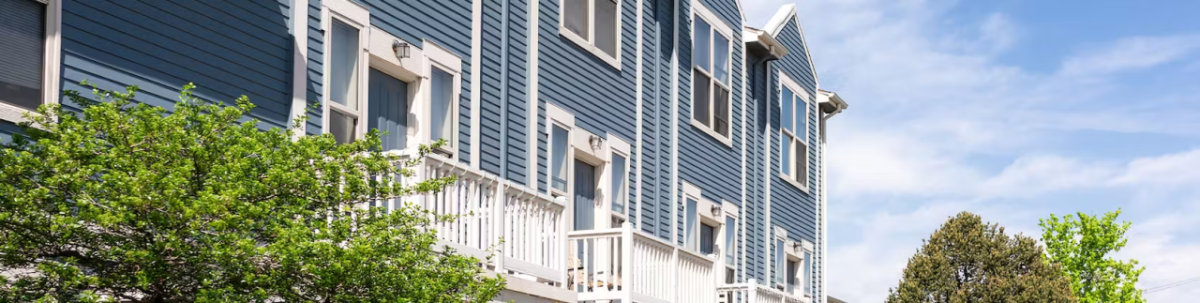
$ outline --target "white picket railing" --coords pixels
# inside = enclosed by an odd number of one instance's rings
[[[735,284],[728,284],[717,287],[718,299],[720,303],[811,303],[810,298],[789,294],[782,291],[757,284],[756,279],[750,279],[747,283]]]
[[[716,290],[713,259],[684,249],[636,230],[628,222],[617,228],[597,230],[575,231],[568,233],[568,288],[578,293],[578,301],[619,300],[626,302],[692,302],[701,303],[716,302]]]
[[[566,206],[531,188],[512,183],[497,176],[474,169],[467,165],[436,155],[427,155],[415,170],[414,176],[401,181],[410,185],[421,180],[454,176],[458,179],[439,192],[412,196],[386,201],[377,201],[371,204],[393,210],[405,203],[410,203],[438,215],[454,215],[457,219],[439,222],[432,226],[443,244],[453,248],[459,253],[475,256],[482,260],[492,257],[488,265],[498,272],[519,274],[535,278],[539,281],[559,284],[563,283],[566,260],[562,245],[565,234],[563,215]]]

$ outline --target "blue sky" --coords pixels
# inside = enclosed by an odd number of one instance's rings
[[[796,3],[824,90],[838,91],[852,106],[830,122],[828,147],[830,220],[828,274],[830,294],[854,302],[879,302],[896,283],[908,257],[948,217],[965,209],[1005,226],[1009,232],[1039,237],[1038,219],[1053,213],[1102,212],[1123,208],[1122,219],[1133,222],[1129,244],[1117,257],[1138,259],[1147,268],[1139,284],[1148,288],[1200,275],[1200,80],[1200,1],[1046,1],[1024,0],[966,1],[922,0],[742,0],[751,25],[762,26],[783,4]],[[1152,302],[1193,302],[1200,294],[1200,283],[1145,295]]]

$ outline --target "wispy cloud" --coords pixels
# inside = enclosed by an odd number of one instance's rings
[[[1178,35],[1176,36],[1146,37],[1133,37],[1122,39],[1110,47],[1085,52],[1064,62],[1060,71],[1061,75],[1071,77],[1090,77],[1105,76],[1116,73],[1153,67],[1175,61],[1200,50],[1200,35]]]

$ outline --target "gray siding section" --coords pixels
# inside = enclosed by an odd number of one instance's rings
[[[67,90],[89,91],[78,83],[85,79],[103,89],[122,89],[129,84],[141,87],[136,101],[170,109],[177,99],[179,88],[193,81],[198,87],[194,93],[203,99],[231,104],[239,95],[246,95],[257,106],[249,116],[261,121],[260,128],[290,127],[291,83],[293,40],[289,32],[289,0],[247,2],[225,1],[66,1],[63,5],[62,50],[62,89]],[[79,110],[77,106],[63,98],[63,106],[70,110]]]
[[[643,177],[641,202],[638,209],[642,230],[665,239],[671,239],[671,208],[671,151],[673,147],[671,140],[671,76],[672,72],[670,62],[674,52],[674,0],[644,0],[646,12],[643,21],[643,81],[642,128],[643,160],[641,173]]]
[[[790,238],[794,240],[806,239],[820,246],[824,243],[817,243],[817,218],[819,179],[820,164],[818,160],[819,151],[816,97],[816,82],[804,50],[805,45],[795,18],[787,23],[776,38],[790,50],[789,54],[773,65],[797,82],[809,93],[810,97],[807,103],[808,115],[805,119],[808,129],[806,141],[809,147],[808,155],[804,158],[808,163],[808,193],[803,192],[790,183],[778,177],[780,170],[780,117],[778,113],[779,101],[778,95],[770,99],[770,105],[774,112],[770,115],[771,130],[771,160],[770,164],[772,188],[771,205],[772,223],[785,228]],[[821,273],[814,273],[815,285],[819,285]],[[819,263],[814,263],[813,270],[819,270]],[[821,295],[819,291],[813,295]]]
[[[357,0],[370,9],[372,25],[409,42],[420,48],[425,48],[424,41],[428,40],[451,51],[461,58],[461,87],[459,103],[459,132],[458,136],[459,158],[461,162],[469,162],[471,149],[471,98],[471,30],[472,5],[471,1],[407,1]]]
[[[306,68],[307,76],[306,93],[308,121],[306,127],[307,133],[311,135],[323,133],[323,102],[324,38],[321,21],[321,12],[322,0],[309,0],[308,9],[308,34],[307,61]]]
[[[530,114],[528,103],[528,84],[529,32],[528,2],[524,0],[507,0],[507,5],[505,25],[506,34],[503,43],[505,48],[503,64],[505,65],[505,79],[503,79],[503,95],[502,100],[505,104],[503,120],[505,139],[503,143],[504,149],[504,176],[515,183],[525,185],[528,181],[528,143],[530,139],[528,132],[528,118]]]
[[[751,56],[748,60],[747,76],[751,85],[748,90],[747,95],[750,103],[748,109],[751,113],[746,116],[750,119],[748,124],[747,187],[747,201],[744,206],[746,226],[745,237],[751,244],[745,247],[746,266],[745,271],[747,279],[754,278],[766,282],[768,273],[763,270],[769,261],[768,257],[763,245],[767,241],[766,228],[766,211],[765,207],[766,193],[766,178],[764,170],[767,168],[765,154],[766,138],[764,134],[768,131],[767,114],[767,107],[769,103],[769,98],[775,94],[773,90],[778,80],[767,76],[765,66],[762,62],[762,58]]]
[[[502,55],[504,41],[502,32],[504,15],[504,8],[501,1],[485,1],[483,5],[481,37],[481,42],[480,113],[480,160],[479,167],[484,170],[501,176],[501,153],[495,151],[501,151],[502,122],[501,118],[502,100],[501,88],[503,84],[502,66],[504,62]]]

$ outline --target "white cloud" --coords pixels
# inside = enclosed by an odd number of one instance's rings
[[[1193,151],[1151,158],[1139,159],[1128,164],[1128,172],[1112,181],[1117,184],[1137,185],[1144,184],[1175,185],[1186,185],[1195,186],[1200,184],[1200,148]]]
[[[1180,35],[1178,36],[1148,37],[1134,37],[1122,39],[1109,48],[1092,51],[1066,61],[1063,65],[1060,74],[1067,76],[1077,76],[1088,77],[1101,76],[1131,70],[1142,69],[1156,66],[1178,60],[1200,48],[1200,35]]]

